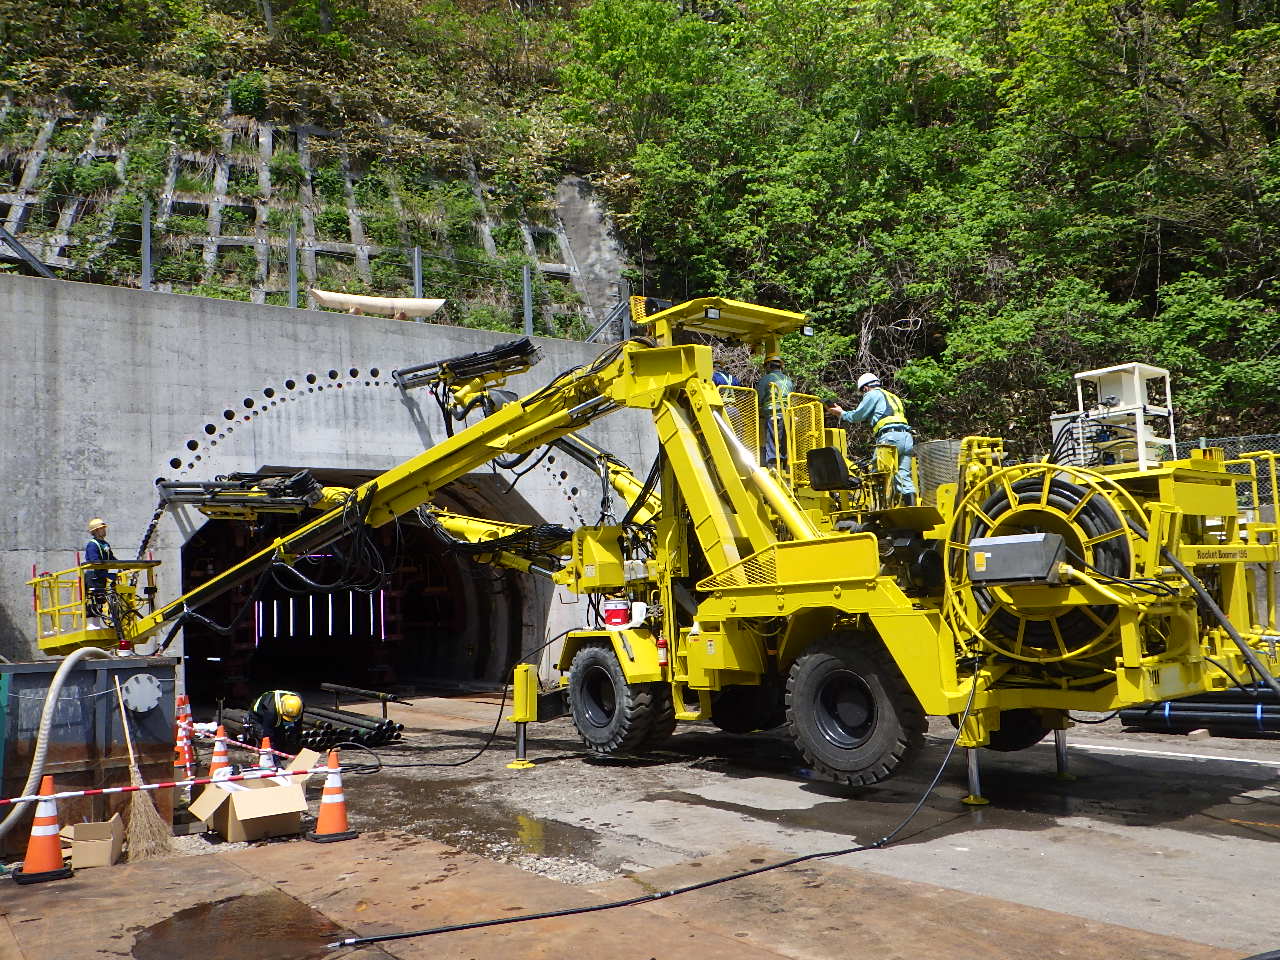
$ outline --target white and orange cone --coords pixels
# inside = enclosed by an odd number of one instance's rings
[[[329,750],[327,765],[328,771],[322,795],[315,831],[306,833],[305,837],[308,841],[326,843],[352,839],[358,836],[357,832],[349,829],[342,783],[338,750]]]
[[[72,868],[64,866],[60,839],[56,801],[41,799],[37,805],[26,855],[22,866],[11,874],[18,884],[29,884],[72,877]],[[53,777],[46,775],[42,779],[39,793],[42,797],[54,795]]]
[[[194,764],[194,756],[191,744],[192,716],[190,710],[189,701],[187,695],[178,695],[176,705],[176,718],[175,755],[174,766],[181,779],[191,777]]]
[[[216,732],[213,752],[207,776],[216,779],[220,770],[229,770],[231,765],[229,760],[226,731],[223,725],[219,725]]]
[[[258,765],[260,769],[267,770],[278,770],[271,742],[270,737],[263,737],[260,744]]]

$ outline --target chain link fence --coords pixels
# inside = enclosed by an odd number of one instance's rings
[[[1265,459],[1251,461],[1246,454],[1280,452],[1280,434],[1262,434],[1231,437],[1202,437],[1190,442],[1184,441],[1178,443],[1178,453],[1180,457],[1189,457],[1193,448],[1221,448],[1228,463],[1227,471],[1245,476],[1252,474],[1257,475],[1256,505],[1264,507],[1274,504],[1276,495],[1276,479],[1273,475],[1273,462]],[[1238,502],[1245,507],[1254,506],[1254,491],[1251,485],[1242,484],[1237,487]]]

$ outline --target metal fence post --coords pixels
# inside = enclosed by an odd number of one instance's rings
[[[296,235],[296,223],[290,223],[287,252],[288,258],[288,283],[289,287],[288,300],[288,307],[297,308],[297,258]]]
[[[141,278],[141,289],[145,291],[153,290],[152,275],[151,222],[151,204],[149,198],[144,197],[142,201],[141,246],[142,271]]]
[[[527,264],[522,267],[522,283],[523,317],[524,332],[526,336],[532,336],[534,331],[533,324],[533,310],[532,277],[531,267]]]
[[[415,245],[413,249],[412,263],[414,298],[423,298],[422,252],[421,247]]]

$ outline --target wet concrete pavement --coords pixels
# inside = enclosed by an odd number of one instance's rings
[[[676,957],[931,958],[935,960],[1028,960],[1045,957],[1234,959],[1277,947],[1269,894],[1280,847],[1280,742],[1203,740],[1089,728],[1074,737],[1072,782],[1056,779],[1051,745],[1011,755],[982,755],[987,807],[966,808],[963,758],[953,756],[932,796],[890,847],[815,861],[624,909],[328,953],[323,946],[338,928],[369,935],[601,902],[659,891],[804,854],[872,843],[894,829],[914,807],[944,756],[949,731],[937,727],[915,769],[877,787],[851,790],[809,779],[786,739],[777,734],[732,736],[694,725],[644,762],[591,761],[564,720],[531,729],[532,770],[508,771],[512,738],[504,728],[490,751],[462,767],[412,766],[466,760],[489,738],[498,701],[428,700],[400,709],[410,742],[379,752],[387,765],[378,775],[347,776],[346,795],[360,840],[326,846],[286,841],[204,856],[86,871],[52,885],[0,887],[0,958],[163,956],[186,936],[203,960],[253,956],[300,960],[322,957]],[[296,931],[261,950],[245,952],[263,926],[263,910],[277,916],[273,932]],[[270,906],[283,893],[296,907]],[[373,759],[351,750],[347,764]]]
[[[967,789],[962,756],[953,755],[936,791],[889,848],[842,857],[836,862],[891,878],[937,884],[949,889],[1226,947],[1242,956],[1280,946],[1266,902],[1280,849],[1280,740],[1189,740],[1183,736],[1123,732],[1115,721],[1101,727],[1081,726],[1070,732],[1072,781],[1057,778],[1052,741],[1016,754],[981,753],[986,808],[961,804]],[[387,812],[407,828],[558,879],[585,884],[610,873],[662,869],[743,846],[765,846],[781,855],[841,849],[874,842],[893,830],[913,808],[941,762],[953,731],[944,723],[934,725],[924,754],[912,770],[882,785],[854,790],[809,779],[798,755],[780,732],[733,737],[703,726],[683,727],[664,750],[643,762],[600,762],[587,757],[567,720],[529,728],[533,771],[506,771],[511,747],[506,731],[493,752],[461,768],[398,768],[360,813],[376,823]],[[463,747],[483,742],[498,704],[455,700],[445,709],[474,717],[474,725],[428,734],[416,726],[414,711],[429,715],[440,702],[402,710],[415,745],[397,752],[397,759],[466,757]]]
[[[809,864],[642,905],[352,948],[325,948],[335,935],[371,936],[604,903],[765,863],[777,853],[769,848],[746,848],[593,887],[567,885],[412,835],[384,831],[346,843],[320,846],[298,841],[270,843],[226,853],[80,871],[74,878],[52,884],[9,888],[0,907],[0,958],[19,960],[133,957],[142,960],[190,956],[208,960],[337,960],[341,957],[449,960],[453,958],[544,958],[548,960],[697,957],[701,960],[763,960],[780,957],[855,960],[1036,960],[1057,956],[1086,960],[1140,957],[1146,960],[1232,960],[1230,951],[947,890],[934,885],[895,880],[829,863]]]

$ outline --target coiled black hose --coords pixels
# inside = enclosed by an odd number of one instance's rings
[[[1116,536],[1096,544],[1091,567],[1103,576],[1122,579],[1131,576],[1132,558],[1124,523],[1107,498],[1067,479],[1053,478],[1049,482],[1048,506],[1068,515],[1079,508],[1072,521],[1089,541],[1112,532]],[[1026,620],[1022,630],[1022,646],[1052,652],[1059,652],[1057,636],[1061,636],[1068,650],[1082,648],[1110,629],[1119,613],[1115,605],[1094,605],[1087,608],[1074,608],[1054,618],[1042,620]],[[1014,482],[1011,487],[1017,503],[1011,503],[1008,491],[1001,486],[981,504],[980,512],[999,526],[1001,516],[1018,506],[1039,505],[1045,492],[1042,476],[1029,476]],[[1017,641],[1022,618],[1005,608],[991,616],[990,628],[1012,641]],[[978,609],[985,616],[998,601],[989,590],[976,587],[973,592]],[[992,528],[983,520],[977,519],[971,528],[970,539],[988,536]],[[1037,532],[1029,527],[1019,527],[1019,532]]]

